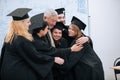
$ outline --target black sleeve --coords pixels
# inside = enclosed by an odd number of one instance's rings
[[[1,50],[0,63],[0,79],[1,77],[1,68],[4,55],[5,50],[5,46],[6,44],[4,42],[2,49]]]
[[[18,45],[15,45],[15,48],[17,52],[20,56],[20,57],[24,59],[24,60],[28,65],[32,67],[32,68],[37,74],[42,76],[43,77],[44,77],[48,74],[51,69],[53,65],[54,61],[53,57],[46,55],[44,55],[44,52],[42,53],[37,52],[35,48],[32,44],[32,43],[26,40],[22,39],[23,40],[19,39],[21,40],[16,40],[16,44]]]
[[[68,55],[66,59],[66,63],[62,66],[61,71],[62,69],[62,72],[66,73],[72,69],[78,62],[81,58],[82,57],[85,55],[85,52],[87,48],[86,46],[87,46],[88,43],[85,43],[84,46],[86,48],[84,48],[81,50],[77,52],[73,52],[69,55]]]
[[[63,58],[65,56],[70,54],[71,53],[71,49],[69,48],[57,48],[51,47],[49,48],[45,48],[44,50],[44,54],[54,57],[59,57]],[[39,53],[41,53],[41,50],[39,48]],[[46,50],[45,51],[45,49],[46,49]]]
[[[62,69],[64,72],[68,72],[69,71],[76,65],[80,58],[81,57],[84,55],[84,49],[78,52],[74,52],[67,56],[66,61],[66,62],[62,67]]]
[[[89,39],[88,43],[90,44],[91,48],[93,48],[93,43],[92,39],[88,36],[87,36]]]
[[[4,43],[1,50],[0,62],[1,63],[4,55],[5,49],[5,45],[7,44]]]
[[[56,48],[55,48],[51,46],[47,46],[49,45],[39,40],[35,40],[35,42],[33,42],[33,44],[36,48],[39,53],[41,53],[41,51],[45,52],[43,53],[50,56],[57,56],[64,55],[65,53],[65,55],[70,53],[71,51],[71,49],[69,48],[58,48],[60,49]]]

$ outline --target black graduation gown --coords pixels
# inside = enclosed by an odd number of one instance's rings
[[[55,63],[52,70],[53,70],[53,72],[54,80],[63,80],[63,76],[61,72],[61,69],[63,65],[62,66]],[[59,42],[60,43],[56,43],[54,40],[56,48],[67,48],[68,47],[67,40],[65,38],[61,38]],[[68,56],[59,56],[65,60],[65,61],[64,65],[66,62],[66,57]]]
[[[74,80],[75,79],[73,75],[75,75],[73,73],[73,69],[75,65],[76,65],[80,58],[81,57],[84,55],[84,49],[80,50],[82,51],[77,52],[73,52],[66,56],[63,56],[63,57],[65,60],[65,62],[62,66],[56,65],[53,67],[54,76],[54,80]]]
[[[68,36],[68,30],[69,26],[68,25],[65,25],[64,29],[63,27],[62,35],[63,33],[62,37],[66,39],[68,44],[69,44],[68,47],[70,45],[73,40],[73,38]]]
[[[42,52],[40,51],[44,51],[44,54],[49,55],[54,57],[59,56],[60,57],[61,56],[65,56],[70,54],[71,53],[71,49],[69,48],[61,48],[63,49],[59,48],[55,48],[51,46],[47,45],[49,44],[47,43],[43,40],[45,38],[43,37],[40,38],[38,35],[33,34],[34,40],[33,44],[37,50],[37,51]],[[42,47],[41,48],[41,46],[42,46]]]
[[[51,46],[51,42],[49,34],[47,33],[43,38],[42,36],[42,40],[43,40],[48,44],[46,45]],[[34,33],[33,36],[35,35]]]
[[[54,43],[55,41],[55,47],[58,48],[67,48],[68,47],[68,43],[66,39],[65,38],[61,38],[58,44],[55,40]]]
[[[2,59],[1,70],[1,80],[42,80],[48,76],[49,76],[49,79],[46,80],[53,80],[50,75],[49,75],[51,71],[51,67],[53,66],[54,60],[51,56],[49,56],[38,53],[32,43],[33,42],[31,42],[25,38],[21,36],[19,36],[13,40],[11,44],[7,43],[6,43],[4,48],[2,49],[4,49],[1,54],[2,54],[1,59]]]
[[[100,59],[97,55],[93,49],[90,45],[90,43],[85,43],[84,46],[83,50],[83,54],[79,59],[77,63],[72,70],[73,77],[74,79],[72,80],[104,80],[104,73],[102,63]],[[75,42],[74,40],[73,44]]]
[[[58,56],[64,59],[65,59],[65,64],[66,62],[66,58],[71,52],[70,48],[55,48],[48,45],[49,44],[44,41],[44,37],[39,38],[41,37],[37,36],[39,35],[33,34],[34,39],[34,43],[33,43],[37,50],[37,51],[42,52],[40,51],[44,51],[44,54],[49,55],[54,57]],[[53,72],[54,80],[58,80],[59,79],[60,80],[61,78],[61,74],[60,76],[59,70],[60,72],[63,65],[59,65],[55,63],[53,69],[52,68]],[[65,47],[67,45],[62,45],[62,44],[60,45]],[[62,43],[64,43],[64,39],[63,38]],[[42,45],[42,47],[39,46]],[[60,47],[59,45],[58,47]]]
[[[6,44],[4,42],[2,49],[1,50],[0,63],[0,80],[1,80],[1,69],[3,58],[4,55],[2,54],[5,52],[5,48]]]

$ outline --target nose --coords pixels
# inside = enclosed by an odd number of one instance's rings
[[[29,22],[29,25],[31,25],[31,22]]]
[[[53,26],[57,25],[56,24],[56,22],[53,22]]]

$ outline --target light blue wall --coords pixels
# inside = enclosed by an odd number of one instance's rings
[[[9,24],[9,23],[11,19],[11,17],[7,16],[6,15],[15,9],[21,7],[26,7],[31,8],[34,10],[30,11],[29,15],[32,16],[34,15],[42,12],[49,8],[53,8],[54,9],[58,8],[63,7],[66,9],[66,24],[70,24],[70,21],[73,15],[78,17],[82,20],[87,24],[88,24],[88,14],[87,10],[88,12],[87,5],[87,0],[41,0],[43,1],[39,0],[34,0],[36,1],[30,0],[0,0],[0,17],[1,15],[0,22],[0,49],[1,49],[5,35],[9,27],[8,28]],[[89,34],[88,33],[88,27],[85,31],[85,33]]]

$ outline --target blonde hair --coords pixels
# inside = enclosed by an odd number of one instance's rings
[[[77,38],[81,37],[83,35],[82,32],[77,25],[73,24],[71,24],[72,28],[72,29],[75,33],[75,36],[73,37]]]
[[[28,32],[27,28],[25,28],[24,21],[26,20],[14,21],[15,20],[11,21],[9,30],[5,38],[5,42],[7,43],[11,43],[14,37],[21,36],[22,36],[31,41],[33,40],[33,39],[32,35]]]

